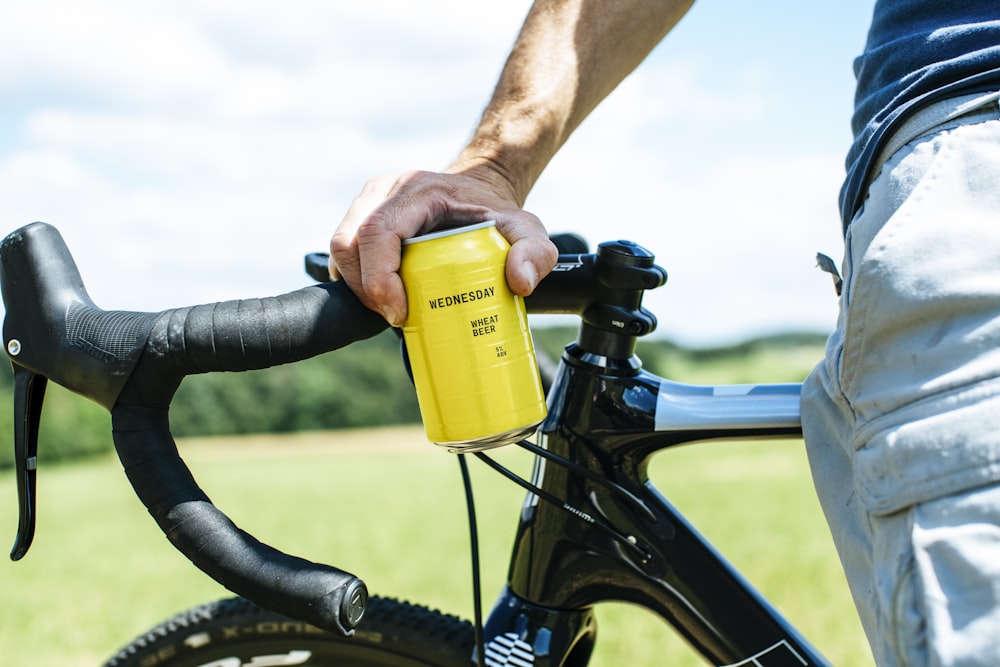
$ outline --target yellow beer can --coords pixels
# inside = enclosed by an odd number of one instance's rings
[[[427,439],[454,452],[472,452],[515,442],[531,435],[546,415],[546,405],[522,297],[511,292],[505,279],[505,261],[510,246],[491,221],[410,238],[403,242],[400,272],[407,294],[408,316],[402,328]]]

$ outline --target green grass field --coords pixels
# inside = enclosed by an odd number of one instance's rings
[[[239,524],[263,540],[307,558],[334,563],[363,577],[372,592],[402,597],[469,618],[471,614],[467,534],[460,476],[453,456],[427,443],[418,428],[183,442],[182,449],[197,478],[215,502]],[[0,566],[0,664],[40,667],[97,665],[135,635],[178,610],[228,594],[172,550],[134,496],[115,459],[105,458],[39,470],[39,519],[36,543],[23,561]],[[812,488],[801,441],[706,444],[665,453],[654,462],[653,478],[666,495],[838,666],[863,667],[872,664]],[[599,608],[599,648],[592,665],[652,665],[691,666],[704,664],[662,622],[623,604]],[[487,606],[503,581],[522,491],[472,460],[483,550],[484,596]],[[13,473],[7,470],[0,477],[0,528],[12,541],[17,521]],[[500,451],[497,456],[526,473],[528,462],[520,451]]]

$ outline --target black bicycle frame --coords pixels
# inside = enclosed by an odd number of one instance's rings
[[[580,271],[581,292],[592,298],[579,312],[615,312],[610,323],[585,314],[578,341],[565,350],[549,398],[549,414],[540,430],[540,444],[549,454],[569,460],[570,466],[537,457],[532,481],[543,493],[564,500],[562,506],[529,494],[524,503],[512,555],[508,583],[485,624],[486,665],[576,666],[588,663],[596,631],[590,608],[601,601],[624,601],[644,606],[667,621],[713,665],[770,667],[830,665],[695,529],[651,484],[646,470],[653,454],[674,446],[701,440],[801,436],[799,409],[800,385],[695,386],[673,383],[641,369],[634,353],[635,337],[653,328],[633,325],[628,313],[651,317],[640,305],[644,285],[616,286],[608,299],[607,279],[601,279],[601,248],[595,270]],[[530,310],[549,313],[556,309],[544,293]],[[625,255],[646,252],[628,243]],[[651,271],[650,256],[637,273]],[[621,291],[638,292],[638,298],[623,298]],[[571,465],[581,466],[595,475],[582,474]]]

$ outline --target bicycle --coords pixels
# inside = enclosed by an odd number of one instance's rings
[[[283,665],[586,665],[597,633],[591,607],[604,600],[635,602],[668,621],[711,665],[775,667],[830,664],[704,540],[647,478],[647,466],[654,453],[677,445],[720,438],[800,437],[799,383],[699,387],[669,381],[644,370],[635,354],[636,339],[655,330],[656,318],[642,306],[642,294],[665,283],[666,274],[649,251],[628,241],[602,243],[595,254],[571,247],[526,303],[530,313],[576,314],[582,319],[576,341],[566,347],[548,390],[549,415],[538,430],[538,443],[519,443],[537,457],[530,481],[520,479],[480,452],[476,456],[527,489],[506,583],[486,621],[472,623],[413,604],[368,594],[364,584],[351,574],[276,551],[239,529],[207,499],[182,461],[170,432],[167,408],[184,375],[259,368],[300,360],[377,334],[387,327],[381,317],[363,307],[343,283],[322,282],[279,297],[217,303],[153,313],[103,311],[91,302],[69,251],[55,227],[34,222],[0,241],[0,279],[6,311],[4,342],[15,373],[15,456],[20,518],[11,558],[23,558],[33,538],[38,426],[46,383],[51,379],[111,410],[115,447],[134,490],[173,545],[207,574],[240,596],[183,612],[135,639],[107,662],[107,666],[220,667]],[[322,255],[306,259],[310,274],[322,281],[326,270]]]

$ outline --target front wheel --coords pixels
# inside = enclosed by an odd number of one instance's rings
[[[470,622],[409,603],[374,596],[369,599],[365,616],[352,637],[342,637],[260,608],[241,598],[223,600],[191,609],[163,622],[134,640],[106,663],[105,667],[252,667],[305,666],[336,667],[469,667],[474,646],[474,632]]]

